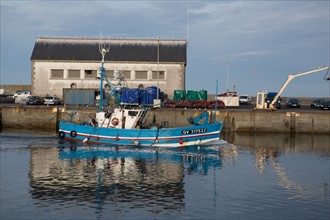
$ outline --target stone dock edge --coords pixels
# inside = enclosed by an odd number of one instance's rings
[[[150,124],[155,119],[157,123],[165,127],[189,126],[187,118],[197,116],[201,113],[207,111],[210,113],[209,121],[213,122],[216,116],[216,121],[223,121],[222,133],[229,132],[235,132],[258,133],[262,132],[318,134],[330,134],[330,115],[329,111],[322,111],[318,110],[310,111],[262,111],[252,110],[240,111],[228,109],[218,109],[215,115],[215,111],[211,109],[171,109],[157,108],[150,111],[144,121],[145,125]],[[34,106],[22,106],[6,106],[0,107],[0,128],[5,129],[32,129],[56,132],[59,121],[75,116],[76,112],[79,112],[80,120],[85,120],[89,115],[93,116],[97,108],[89,107],[76,107],[70,108],[66,107]]]

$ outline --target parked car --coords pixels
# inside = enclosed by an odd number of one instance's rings
[[[27,105],[38,105],[43,104],[44,101],[41,97],[37,96],[30,96],[26,102]]]
[[[330,110],[330,100],[322,100],[319,106],[321,110]]]
[[[57,97],[53,96],[46,96],[44,99],[44,104],[47,105],[60,105],[61,103],[61,99]]]
[[[287,108],[300,108],[300,101],[298,99],[294,98],[288,98],[286,102],[286,104],[285,102]]]
[[[31,95],[31,91],[29,90],[17,90],[14,95],[13,97],[15,101],[16,102],[14,103],[25,104],[28,99]]]
[[[31,91],[29,90],[16,90],[13,96],[14,100],[15,99],[18,97],[26,97],[26,98],[30,96],[31,96]]]
[[[316,99],[312,101],[310,105],[311,108],[319,108],[322,101],[324,101],[324,99]]]
[[[267,95],[266,99],[265,100],[267,103],[267,107],[269,107],[271,102],[272,102],[275,97],[278,94],[275,92],[269,92]],[[282,99],[279,97],[278,97],[275,103],[274,103],[276,108],[279,109],[281,109],[281,103]]]
[[[239,103],[242,104],[251,104],[251,97],[248,95],[241,95],[239,98]]]

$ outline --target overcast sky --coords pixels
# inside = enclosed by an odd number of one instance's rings
[[[0,84],[31,84],[31,66],[30,57],[37,37],[100,37],[100,29],[103,37],[122,38],[147,38],[188,39],[186,81],[186,89],[198,90],[203,89],[214,94],[216,90],[216,80],[219,80],[219,93],[225,92],[227,87],[227,78],[230,90],[235,83],[238,94],[248,94],[254,96],[258,90],[278,91],[286,79],[288,75],[306,71],[316,67],[329,66],[330,42],[329,31],[330,27],[329,0],[319,1],[315,0],[309,1],[219,1],[132,1],[66,1],[62,0],[50,1],[37,1],[1,0],[1,69]],[[323,71],[294,79],[284,92],[282,96],[315,97],[330,97],[330,81],[322,80],[327,71]]]

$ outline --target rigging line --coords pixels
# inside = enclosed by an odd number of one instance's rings
[[[46,121],[48,122],[54,119],[57,115],[54,113],[53,114],[55,115],[48,120]]]
[[[108,124],[107,123],[107,128],[109,128],[110,122],[111,117],[109,117]]]
[[[159,129],[157,126],[156,136],[153,143],[150,144],[149,147],[153,146],[156,142],[157,139],[158,141]]]
[[[141,134],[141,129],[138,134],[134,140],[133,141],[133,142],[137,140],[137,139]]]

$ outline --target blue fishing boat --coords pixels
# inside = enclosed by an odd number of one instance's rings
[[[166,147],[201,146],[220,139],[220,134],[222,127],[222,121],[216,122],[215,116],[213,122],[209,124],[209,112],[205,112],[195,118],[188,118],[191,126],[168,128],[162,128],[158,126],[152,126],[149,128],[143,128],[142,123],[146,116],[148,111],[152,111],[150,107],[146,108],[134,106],[122,105],[117,107],[111,112],[104,111],[102,101],[100,101],[99,108],[94,120],[89,123],[82,124],[73,120],[61,121],[59,124],[59,132],[58,134],[60,139],[88,143],[103,143],[116,145]],[[104,58],[108,50],[100,48],[102,56],[102,65],[100,71],[100,100],[103,100],[103,82],[105,79],[108,84],[111,84],[106,77],[104,66]]]

